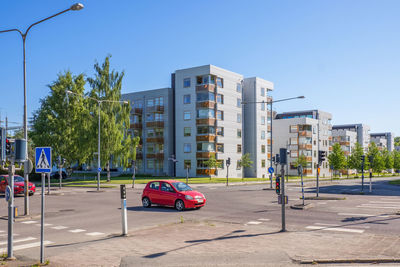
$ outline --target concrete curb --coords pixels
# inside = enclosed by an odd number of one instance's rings
[[[343,198],[337,197],[306,197],[303,199],[308,200],[346,200],[346,199],[344,196]]]
[[[342,264],[363,263],[400,263],[400,258],[388,259],[383,258],[381,259],[324,259],[304,260],[294,260],[294,262],[301,264]]]
[[[306,210],[311,208],[315,206],[313,203],[305,203],[307,204],[302,205],[304,204],[295,204],[290,206],[291,209],[302,210]]]

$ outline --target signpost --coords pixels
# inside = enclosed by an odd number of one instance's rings
[[[273,167],[269,167],[268,170],[268,172],[272,175],[274,172],[274,168]]]
[[[40,249],[40,263],[43,264],[44,262],[44,201],[45,179],[45,174],[51,172],[52,161],[51,160],[51,148],[49,147],[37,147],[35,150],[35,159],[36,173],[41,173],[42,188],[41,195],[41,226]]]

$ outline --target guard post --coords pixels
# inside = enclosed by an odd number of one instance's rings
[[[127,227],[127,215],[126,196],[126,185],[120,185],[121,204],[122,225],[122,235],[125,236],[126,236],[128,232]]]

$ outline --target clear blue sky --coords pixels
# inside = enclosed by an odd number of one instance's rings
[[[277,99],[305,94],[306,99],[277,104],[275,109],[279,112],[307,109],[320,109],[333,114],[333,124],[356,123],[365,123],[371,126],[371,132],[393,131],[399,136],[400,70],[400,1],[378,0],[315,0],[270,1],[262,0],[235,1],[231,0],[190,1],[186,0],[130,1],[81,0],[86,8],[77,12],[69,12],[33,28],[27,40],[28,116],[39,107],[39,99],[45,97],[49,92],[47,85],[56,79],[58,73],[69,70],[76,74],[83,72],[88,75],[93,74],[93,64],[97,61],[101,62],[107,54],[112,54],[112,66],[117,70],[124,70],[126,74],[123,85],[123,93],[170,86],[170,73],[177,69],[207,64],[211,64],[248,76],[257,76],[275,82],[275,90],[272,95]],[[7,115],[10,121],[22,122],[23,107],[22,58],[22,40],[16,33],[0,34],[0,108],[2,119]],[[4,1],[0,10],[0,29],[18,28],[25,29],[31,23],[69,7],[74,1],[58,0]]]

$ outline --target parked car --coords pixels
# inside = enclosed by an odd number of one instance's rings
[[[15,195],[22,194],[23,196],[24,192],[24,178],[18,175],[15,175],[14,178],[14,193]],[[5,193],[6,188],[8,185],[8,175],[1,175],[0,178],[0,193]],[[35,193],[36,189],[35,183],[29,182],[29,195],[33,195]]]
[[[59,179],[59,171],[54,171],[56,172],[52,172],[50,175],[51,178],[54,179]],[[62,171],[62,179],[63,179],[67,178],[67,174],[63,169]]]
[[[152,181],[147,184],[143,191],[142,196],[142,203],[143,207],[148,208],[153,204],[165,206],[170,206],[175,207],[176,210],[181,211],[185,209],[190,209],[192,208],[199,209],[205,205],[206,199],[204,195],[198,191],[194,191],[191,187],[184,183],[179,181],[171,180],[160,180],[158,181]]]

